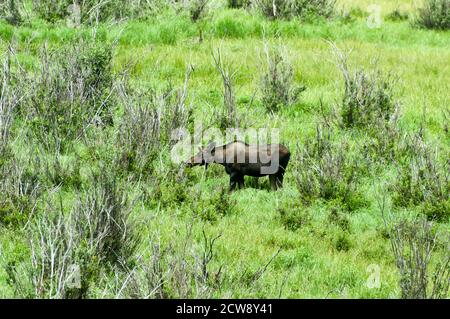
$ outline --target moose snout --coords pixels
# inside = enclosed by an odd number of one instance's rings
[[[193,167],[193,164],[191,160],[186,160],[188,161],[183,162],[184,166],[189,168]]]

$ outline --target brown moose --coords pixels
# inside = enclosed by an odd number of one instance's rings
[[[282,187],[284,174],[290,158],[290,152],[283,144],[250,145],[240,141],[236,141],[220,146],[215,146],[215,143],[211,143],[204,149],[200,148],[198,153],[185,162],[186,166],[190,167],[204,165],[206,166],[211,163],[217,163],[224,166],[227,174],[230,176],[230,191],[235,190],[237,185],[241,189],[244,184],[244,176],[248,176],[259,177],[268,175],[271,187],[274,191]]]

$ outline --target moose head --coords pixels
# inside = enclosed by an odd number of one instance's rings
[[[207,146],[204,148],[199,147],[199,152],[183,163],[188,167],[201,166],[205,165],[206,169],[208,165],[208,164],[212,162],[213,162],[214,152],[216,144],[213,142],[209,142]]]

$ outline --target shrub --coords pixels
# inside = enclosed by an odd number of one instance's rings
[[[60,187],[78,189],[82,186],[83,180],[81,175],[82,165],[83,164],[80,157],[76,153],[73,155],[63,155],[61,152],[61,146],[59,142],[55,142],[54,147],[51,153],[47,152],[42,147],[40,144],[34,144],[34,141],[30,138],[31,145],[27,148],[24,156],[19,160],[15,160],[14,165],[24,165],[23,169],[27,177],[31,179],[35,179],[40,186],[45,188]]]
[[[235,128],[239,127],[239,116],[237,110],[235,99],[233,80],[236,74],[236,71],[230,73],[230,67],[224,64],[221,53],[220,49],[218,49],[216,54],[213,53],[213,59],[217,70],[220,74],[222,78],[223,82],[224,90],[224,100],[223,105],[224,107],[221,113],[216,116],[219,118],[219,127],[224,131],[228,128]]]
[[[222,235],[207,235],[203,229],[200,243],[194,242],[191,230],[194,225],[186,224],[187,233],[181,239],[181,245],[171,244],[165,247],[161,246],[155,239],[151,246],[149,262],[140,261],[138,265],[124,274],[118,282],[117,294],[112,296],[118,298],[212,298],[214,294],[220,293],[223,287],[225,272],[222,266],[214,268],[212,263],[216,255],[216,242]]]
[[[450,29],[450,0],[426,0],[423,8],[419,9],[419,13],[415,23],[421,28],[446,30]]]
[[[336,238],[334,241],[334,246],[337,251],[348,251],[351,247],[351,242],[348,237],[345,233],[340,233]]]
[[[39,17],[47,21],[51,22],[55,22],[64,18],[69,15],[69,10],[68,12],[69,7],[73,2],[69,0],[54,0],[56,1],[48,0],[33,0],[33,9]]]
[[[46,47],[42,50],[40,58],[40,69],[34,77],[28,80],[30,93],[27,108],[21,108],[21,112],[30,122],[31,129],[38,141],[47,149],[53,149],[58,143],[64,152],[70,144],[69,142],[84,135],[90,126],[112,124],[112,112],[110,108],[113,79],[111,71],[112,53],[112,47],[94,42],[90,43],[81,42],[64,47],[62,51],[50,52]]]
[[[156,103],[164,101],[153,93],[141,96],[137,94],[128,95],[123,90],[121,94],[124,102],[124,114],[120,122],[117,138],[120,149],[118,153],[119,158],[117,158],[119,166],[126,171],[140,173],[144,172],[144,170],[150,170],[152,162],[158,154],[161,145],[160,136],[161,125],[160,120],[160,111]]]
[[[389,121],[396,111],[397,106],[392,100],[392,91],[393,83],[391,78],[386,78],[380,73],[376,73],[372,75],[367,75],[363,70],[359,70],[352,75],[348,73],[344,76],[345,80],[345,92],[341,107],[341,112],[342,122],[345,127],[353,127],[368,128],[375,125],[380,120],[385,121]]]
[[[33,170],[31,166],[33,162],[30,157],[19,158],[11,152],[9,155],[1,154],[0,160],[5,160],[5,164],[0,167],[0,173],[2,177],[0,181],[0,224],[15,227],[22,227],[31,217],[36,207],[36,203],[38,198],[41,193],[41,186],[39,177]]]
[[[402,152],[405,156],[400,162],[398,170],[398,176],[392,186],[394,191],[393,198],[393,202],[395,206],[406,207],[418,207],[429,219],[446,220],[450,219],[450,204],[449,195],[450,189],[448,163],[441,164],[437,151],[430,148],[425,142],[421,133],[417,135],[406,137]]]
[[[236,203],[230,196],[228,189],[224,187],[221,187],[219,191],[216,192],[214,197],[211,201],[211,203],[213,207],[213,209],[216,213],[217,214],[222,217],[227,216],[233,213]]]
[[[303,19],[309,19],[319,17],[330,18],[334,12],[335,0],[256,0],[254,3],[258,9],[262,12],[262,14],[271,19],[290,19],[296,17]]]
[[[12,82],[11,76],[10,63],[11,63],[9,55],[5,60],[1,61],[2,65],[0,71],[0,153],[2,156],[7,153],[8,149],[10,136],[14,113],[15,110],[18,105],[21,98],[21,94],[14,86]],[[2,166],[1,159],[0,162],[0,170]]]
[[[316,137],[307,139],[304,145],[297,148],[295,173],[296,185],[302,202],[309,205],[316,199],[321,198],[327,200],[333,200],[342,205],[349,210],[353,210],[363,205],[364,201],[356,189],[356,177],[358,173],[358,166],[355,157],[350,154],[350,149],[348,144],[344,142],[339,145],[335,143],[330,139],[333,134],[332,128],[318,126],[317,129]]]
[[[160,170],[152,176],[150,187],[149,189],[144,190],[144,199],[146,203],[153,207],[157,207],[160,205],[166,207],[177,207],[188,201],[191,196],[189,186],[191,186],[192,180],[186,173],[184,170],[180,170],[180,167],[170,162],[169,165],[165,164],[162,170]]]
[[[66,18],[70,16],[79,15],[74,19],[82,23],[89,23],[102,22],[111,19],[121,19],[135,17],[143,17],[161,9],[167,5],[164,1],[132,1],[126,0],[106,1],[100,2],[96,0],[86,0],[73,2],[73,0],[33,0],[33,8],[39,17],[50,22],[55,22]]]
[[[431,262],[437,250],[436,248],[440,242],[438,234],[434,229],[432,224],[423,218],[416,218],[412,220],[401,219],[396,221],[392,215],[388,215],[385,211],[384,201],[380,206],[386,230],[389,234],[391,246],[400,275],[400,279],[401,297],[409,299],[440,298],[446,298],[449,292],[450,258],[447,251],[444,252],[444,257],[435,263],[435,267],[431,270]],[[444,242],[442,242],[445,251],[449,248],[448,234],[444,234]]]
[[[192,68],[188,67],[186,73],[184,86],[179,89],[168,88],[159,94],[154,90],[150,90],[144,93],[137,92],[129,87],[125,82],[119,88],[119,93],[124,110],[119,126],[116,138],[119,150],[117,153],[116,163],[119,167],[127,172],[132,172],[139,176],[145,172],[150,173],[153,171],[152,162],[165,148],[166,151],[183,137],[176,134],[181,129],[186,129],[192,123],[192,109],[186,105],[186,101],[188,92],[188,83]]]
[[[7,0],[2,3],[0,3],[0,19],[3,18],[10,23],[14,25],[19,25],[22,21],[22,15],[19,9],[19,7],[24,5],[21,0]]]
[[[16,227],[23,226],[31,214],[36,200],[37,194],[38,182],[30,176],[27,170],[27,163],[17,159],[14,153],[10,142],[13,126],[13,121],[22,100],[26,94],[18,81],[19,77],[10,70],[12,69],[10,55],[11,50],[8,50],[8,56],[1,62],[0,77],[0,176],[3,176],[0,180],[0,224]]]
[[[265,52],[266,50],[267,65],[266,70],[261,79],[262,102],[268,112],[275,112],[282,108],[282,107],[289,106],[296,102],[301,92],[305,90],[305,86],[296,86],[294,83],[294,77],[292,65],[287,60],[286,56],[281,53],[277,48],[270,48],[266,45]]]
[[[350,223],[347,217],[338,210],[337,208],[333,207],[330,212],[328,216],[328,218],[329,222],[335,224],[340,227],[343,231],[349,231],[350,227]]]
[[[248,7],[250,4],[251,0],[227,0],[227,4],[229,8],[233,8],[235,9],[244,7]]]
[[[285,205],[277,208],[281,221],[285,228],[292,231],[295,231],[300,228],[306,226],[311,222],[311,218],[307,210],[299,205],[295,204],[291,204],[289,205]]]
[[[76,233],[83,237],[79,239],[91,250],[95,252],[95,256],[102,262],[107,262],[121,266],[126,267],[132,258],[135,249],[138,242],[130,216],[133,206],[129,201],[126,190],[121,186],[115,176],[109,172],[104,171],[92,177],[92,187],[79,196],[71,215],[72,221],[72,225],[75,229]]]
[[[396,104],[392,102],[392,91],[393,83],[390,78],[384,78],[382,74],[378,73],[368,76],[362,70],[355,73],[352,77],[346,78],[346,85],[341,114],[343,123],[347,127],[367,127],[376,123],[378,119],[389,121],[396,109]]]
[[[86,273],[80,273],[81,269],[79,268],[80,262],[77,258],[76,246],[73,235],[69,227],[63,212],[56,213],[56,208],[46,205],[46,214],[40,215],[27,226],[29,244],[31,253],[30,259],[20,263],[13,262],[8,264],[5,268],[8,278],[8,282],[13,290],[16,297],[25,298],[56,298],[85,297],[87,286],[81,286],[81,278],[86,279]],[[82,292],[79,294],[73,295],[74,290]],[[86,260],[83,265],[93,262]],[[84,249],[79,253],[87,253]]]
[[[337,48],[334,43],[330,42],[338,61],[337,63],[344,80],[344,92],[342,100],[337,110],[338,115],[331,119],[339,124],[339,126],[349,129],[356,129],[358,133],[363,134],[365,138],[362,151],[366,159],[378,162],[391,161],[397,156],[399,146],[398,143],[401,137],[402,133],[398,126],[398,122],[400,114],[398,102],[394,99],[394,91],[396,80],[391,74],[386,75],[379,71],[368,73],[362,69],[353,72],[349,70],[348,61],[348,55]]]
[[[402,131],[398,126],[398,118],[396,114],[388,121],[386,121],[379,119],[374,123],[370,131],[365,131],[366,139],[364,142],[362,151],[366,159],[379,163],[393,162],[399,155],[400,151],[399,141],[402,139]]]
[[[386,18],[387,20],[396,21],[400,21],[407,20],[409,19],[409,15],[408,12],[404,12],[397,8],[387,15]]]
[[[109,173],[103,171],[101,176],[93,176],[92,187],[79,194],[74,204],[67,214],[61,198],[57,206],[49,199],[43,210],[36,215],[27,226],[30,241],[31,261],[22,268],[9,271],[10,282],[21,283],[16,287],[27,287],[27,291],[17,291],[21,297],[47,298],[86,298],[94,282],[99,279],[101,271],[107,271],[113,268],[123,269],[133,266],[132,256],[138,243],[134,225],[129,218],[132,206],[128,201],[126,193]]]
[[[341,121],[343,126],[348,128],[353,127],[368,129],[375,127],[381,122],[387,122],[397,115],[398,105],[393,97],[394,93],[393,89],[396,81],[392,75],[385,75],[379,71],[369,74],[362,69],[353,72],[349,70],[348,61],[348,55],[337,48],[334,43],[329,42],[332,47],[337,60],[337,65],[343,76],[345,89],[343,99],[340,108]]]
[[[7,196],[4,195],[0,196],[0,225],[16,228],[21,227],[26,224],[31,215],[33,208],[31,199],[27,195],[23,195],[18,197],[14,197],[12,193]]]
[[[201,195],[197,190],[193,197],[197,197],[200,199],[198,201],[188,202],[189,206],[187,208],[188,210],[193,212],[194,216],[198,216],[202,220],[207,222],[214,223],[224,216],[228,216],[235,212],[236,202],[231,196],[227,188],[221,187],[215,192],[211,195]]]
[[[194,22],[196,22],[202,18],[203,18],[206,13],[207,6],[210,1],[211,0],[190,0],[188,4],[188,8],[191,20]]]

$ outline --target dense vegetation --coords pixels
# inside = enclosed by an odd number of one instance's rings
[[[100,7],[96,1],[43,1],[5,0],[0,6],[0,297],[53,298],[88,298],[261,297],[448,298],[450,277],[449,118],[450,62],[449,0],[424,0],[418,9],[409,0],[381,1],[382,22],[376,29],[367,24],[369,2],[348,0],[111,1]],[[205,128],[278,128],[281,140],[293,153],[282,190],[272,192],[266,179],[247,179],[244,190],[228,193],[228,177],[220,165],[189,169],[171,161],[171,152],[183,136],[179,127],[192,133],[200,120]]]

